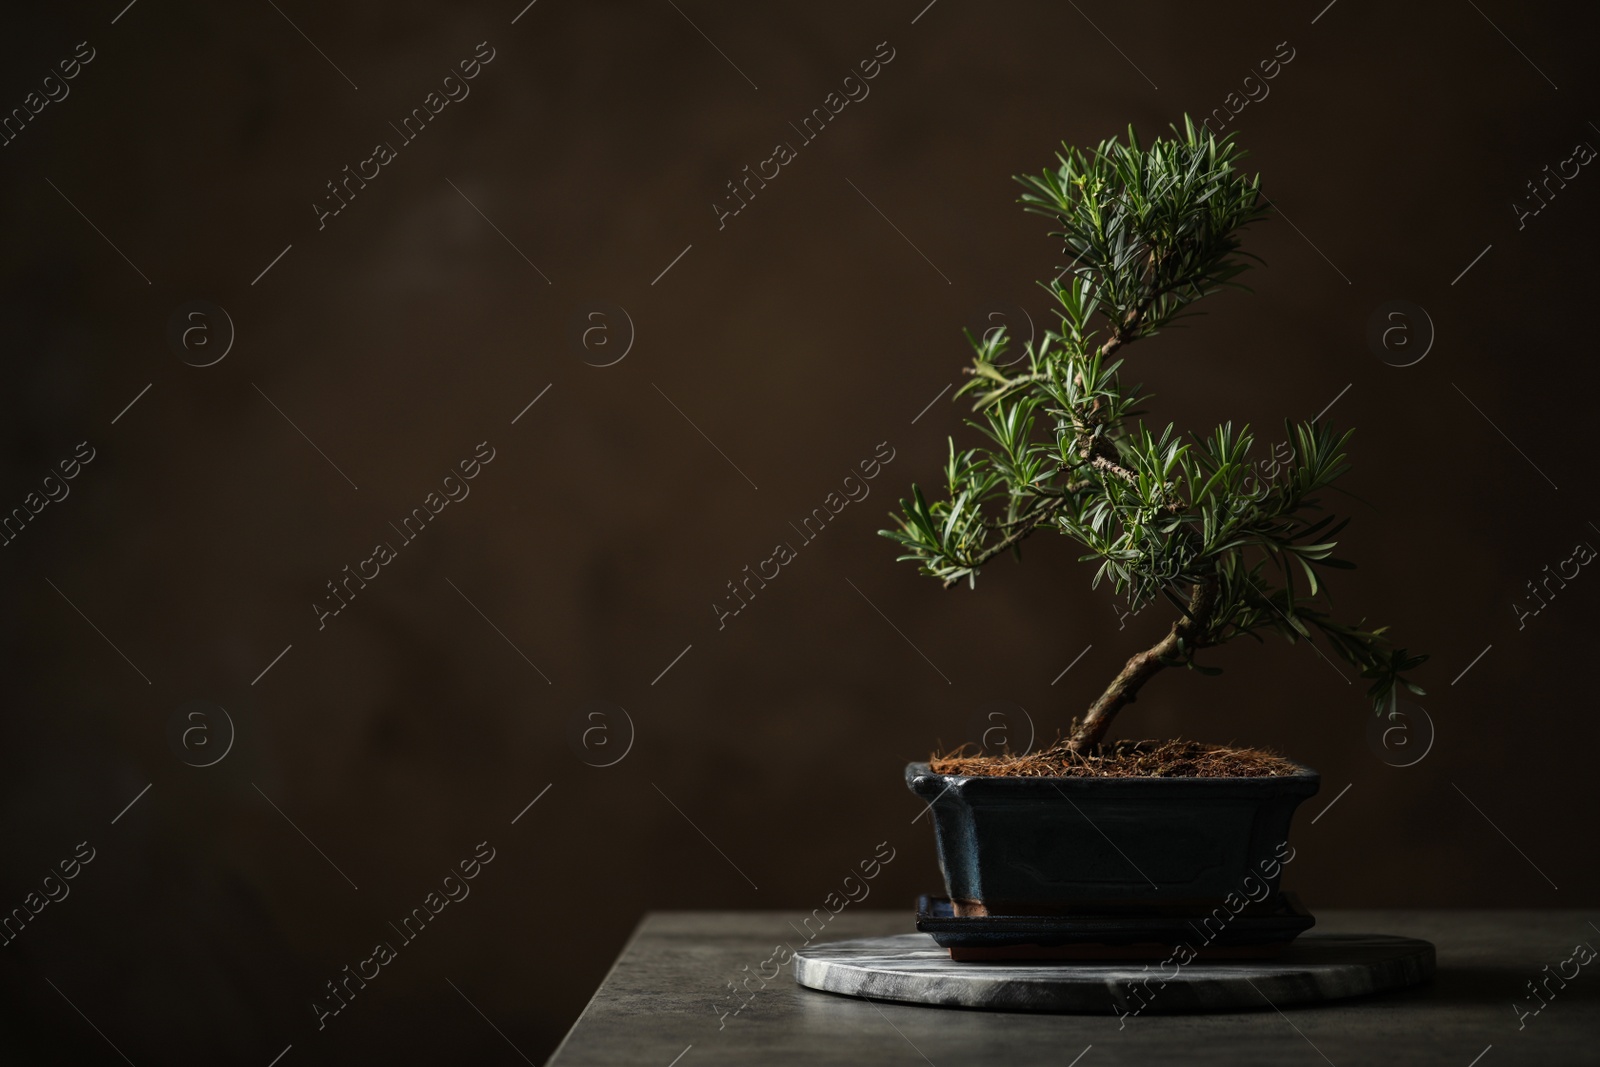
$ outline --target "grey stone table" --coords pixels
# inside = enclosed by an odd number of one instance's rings
[[[1572,961],[1578,944],[1600,945],[1600,911],[1321,911],[1317,931],[1394,934],[1430,940],[1437,948],[1437,977],[1425,987],[1328,1004],[1212,1014],[1156,1015],[1052,1015],[938,1008],[866,1000],[800,988],[778,947],[845,939],[914,932],[910,911],[852,911],[847,907],[818,934],[802,912],[671,912],[646,915],[604,982],[549,1063],[557,1067],[604,1064],[697,1067],[706,1064],[905,1064],[1105,1067],[1112,1064],[1339,1065],[1473,1066],[1600,1064],[1600,959],[1582,966]],[[1529,993],[1529,981],[1539,990],[1544,1007]]]

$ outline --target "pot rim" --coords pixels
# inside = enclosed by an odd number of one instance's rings
[[[942,789],[962,791],[975,787],[984,791],[1025,793],[1046,790],[1054,793],[1061,788],[1078,789],[1178,789],[1267,788],[1284,785],[1310,786],[1313,794],[1320,783],[1320,772],[1290,759],[1295,770],[1292,774],[1261,776],[1106,776],[1028,776],[950,775],[933,772],[928,761],[913,761],[906,764],[905,779],[915,792],[918,779],[928,780],[927,784],[942,783]]]

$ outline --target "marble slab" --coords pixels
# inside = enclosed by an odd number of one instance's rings
[[[884,1001],[993,1010],[1127,1015],[1262,1009],[1348,998],[1424,984],[1435,974],[1435,949],[1430,942],[1387,934],[1305,933],[1276,958],[1268,961],[1201,961],[1133,966],[1121,963],[956,962],[925,933],[903,934],[812,945],[795,952],[795,978],[800,985],[813,989]]]

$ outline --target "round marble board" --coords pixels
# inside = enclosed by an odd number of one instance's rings
[[[912,933],[807,946],[795,953],[795,975],[800,986],[880,1000],[1005,1011],[1100,1013],[1167,1013],[1259,1009],[1340,999],[1424,984],[1434,974],[1435,954],[1432,943],[1404,937],[1369,934],[1303,934],[1273,960],[1191,962],[1131,966],[1125,963],[956,962],[925,933]]]

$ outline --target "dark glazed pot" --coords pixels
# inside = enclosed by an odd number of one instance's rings
[[[1286,839],[1295,808],[1319,789],[1320,775],[1302,766],[1293,775],[1253,778],[964,777],[934,774],[927,763],[910,763],[905,771],[908,787],[931,806],[941,868],[956,915],[1168,914],[1205,912],[1230,896],[1259,900],[1277,892],[1283,864],[1294,858]]]

